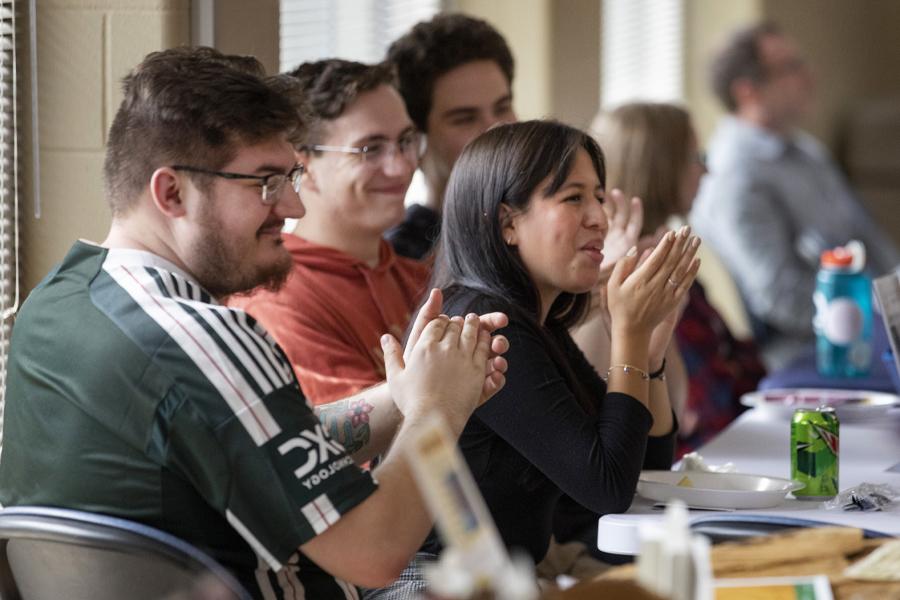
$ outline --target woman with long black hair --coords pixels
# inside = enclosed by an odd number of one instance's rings
[[[656,248],[639,257],[635,248],[618,261],[607,284],[605,313],[610,320],[610,368],[598,375],[572,340],[567,329],[581,321],[589,309],[590,291],[597,283],[608,222],[602,206],[605,192],[603,154],[589,135],[555,121],[529,121],[492,128],[468,145],[455,165],[446,191],[444,217],[432,286],[442,288],[448,316],[501,310],[509,316],[509,326],[502,331],[509,340],[507,386],[472,415],[459,443],[506,545],[523,549],[537,562],[543,558],[550,542],[555,504],[564,493],[595,514],[627,511],[642,468],[670,468],[673,455],[675,424],[664,381],[664,358],[677,318],[677,307],[695,277],[700,262],[694,256],[700,241],[684,229],[666,234]],[[417,573],[410,572],[394,587],[408,593]],[[422,551],[437,555],[441,543],[432,534]]]

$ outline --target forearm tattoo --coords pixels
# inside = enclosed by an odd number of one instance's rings
[[[340,443],[351,455],[357,452],[369,443],[371,438],[370,415],[375,407],[363,398],[358,399],[346,399],[327,404],[317,408],[317,415],[330,437]]]

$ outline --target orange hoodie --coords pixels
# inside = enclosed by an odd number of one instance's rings
[[[316,405],[342,398],[384,380],[384,364],[380,344],[380,335],[391,333],[401,339],[413,313],[422,299],[430,271],[428,264],[397,256],[388,241],[382,240],[379,264],[374,268],[338,250],[312,243],[291,234],[283,234],[284,245],[293,258],[292,272],[279,292],[260,290],[249,296],[234,297],[228,304],[243,308],[268,331],[287,354],[307,398]]]

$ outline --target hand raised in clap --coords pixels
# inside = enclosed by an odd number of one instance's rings
[[[505,383],[506,359],[502,356],[509,348],[506,338],[500,335],[490,336],[494,331],[507,325],[508,319],[504,313],[492,313],[449,318],[441,314],[442,296],[440,290],[434,289],[420,310],[412,326],[405,350],[393,336],[387,335],[382,338],[388,385],[399,410],[405,415],[418,409],[437,410],[449,418],[457,418],[465,422],[473,410],[502,388]]]
[[[648,349],[649,355],[649,364],[652,371],[658,369],[666,355],[676,328],[687,305],[688,301],[688,294],[687,290],[679,299],[676,306],[654,329],[651,335]],[[700,259],[696,258],[697,266],[699,269]],[[699,247],[699,238],[697,238],[698,242]]]
[[[645,337],[650,341],[656,327],[668,318],[669,322],[654,338],[662,337],[668,327],[668,338],[678,319],[676,310],[696,276],[700,262],[695,256],[700,243],[699,238],[690,235],[690,227],[684,226],[677,232],[669,231],[652,251],[645,251],[641,257],[634,247],[616,265],[608,283],[607,298],[614,330],[624,335]]]
[[[637,246],[639,255],[645,250],[656,246],[666,231],[665,227],[661,226],[651,234],[640,236],[643,225],[643,207],[641,199],[635,196],[629,202],[622,191],[618,189],[612,189],[608,195],[604,207],[609,224],[609,228],[604,240],[604,245],[603,249],[604,257],[600,267],[600,285],[604,285],[609,278],[617,261],[622,258],[631,247]]]

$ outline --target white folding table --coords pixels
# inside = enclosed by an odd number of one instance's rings
[[[739,473],[790,478],[790,420],[755,408],[744,413],[719,435],[697,451],[708,464],[734,463]],[[894,409],[877,419],[840,423],[839,483],[841,490],[866,482],[892,485],[900,490],[900,409]],[[690,511],[692,521],[707,520],[713,515],[729,518],[799,519],[854,527],[885,535],[900,536],[900,509],[895,502],[891,511],[864,512],[823,509],[821,501],[802,501],[789,497],[779,506],[767,509],[724,511]],[[598,546],[601,551],[616,554],[633,555],[638,553],[638,528],[642,522],[662,518],[661,511],[652,507],[654,503],[636,495],[633,504],[626,513],[606,515],[600,518],[598,529]]]

